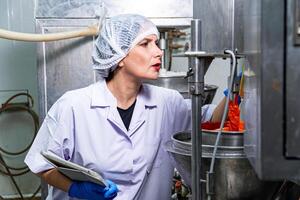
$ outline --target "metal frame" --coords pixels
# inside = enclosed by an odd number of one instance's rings
[[[221,54],[207,53],[201,50],[201,43],[202,39],[201,34],[201,20],[197,19],[193,19],[191,25],[191,51],[184,54],[189,57],[190,67],[188,74],[189,78],[189,86],[192,102],[192,130],[191,134],[192,148],[192,156],[191,160],[192,176],[192,200],[201,200],[203,194],[202,190],[201,181],[206,182],[206,190],[209,200],[213,192],[213,168],[211,168],[209,172],[206,172],[206,180],[201,179],[202,169],[202,131],[200,126],[202,119],[201,112],[202,102],[202,98],[204,95],[204,75],[209,66],[214,58],[219,57],[226,58],[231,55],[225,54]],[[236,57],[232,51],[231,53],[235,60],[233,65],[236,66]],[[222,120],[224,124],[225,113]],[[216,147],[213,152],[216,153]],[[214,157],[212,162],[214,162]],[[218,142],[215,143],[218,145]]]
[[[199,125],[201,122],[201,118],[202,96],[204,96],[204,60],[197,57],[192,57],[194,58],[190,58],[190,62],[193,73],[189,78],[189,86],[191,95],[192,103],[192,130],[191,134],[192,144],[192,159],[191,163],[192,169],[192,200],[200,200],[202,195],[202,190],[200,182],[201,177],[202,165],[201,161],[202,153],[202,140],[201,129]],[[196,19],[197,20],[192,20],[191,25],[191,51],[201,51],[201,21]]]

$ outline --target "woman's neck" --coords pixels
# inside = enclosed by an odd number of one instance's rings
[[[116,74],[111,80],[107,82],[107,86],[110,91],[117,100],[117,105],[119,108],[126,109],[132,105],[136,99],[137,96],[141,86],[141,81],[135,80],[136,79],[131,79],[128,77],[123,76],[120,74]]]

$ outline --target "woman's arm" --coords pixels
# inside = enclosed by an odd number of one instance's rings
[[[212,123],[221,122],[223,113],[224,111],[226,99],[226,98],[225,96],[217,106],[214,111],[212,115],[211,121]]]
[[[43,179],[44,181],[53,186],[66,192],[68,192],[69,188],[71,185],[72,181],[68,178],[62,174],[56,169],[55,168],[42,172],[38,173],[37,175]]]

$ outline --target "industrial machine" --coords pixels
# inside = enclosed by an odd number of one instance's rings
[[[298,102],[299,94],[296,89],[300,71],[298,70],[300,49],[299,46],[299,14],[300,6],[298,0],[276,1],[245,1],[243,7],[244,13],[237,19],[240,23],[243,19],[244,30],[242,36],[244,42],[237,42],[235,47],[240,48],[245,55],[248,61],[245,71],[245,95],[245,105],[244,109],[247,123],[248,130],[245,139],[245,151],[250,161],[260,178],[268,180],[283,179],[299,180],[300,175],[299,171],[300,163],[300,146],[299,148],[300,137],[298,132],[300,111]]]
[[[201,46],[194,49],[194,56],[201,60],[199,51],[203,51],[207,54],[221,53],[226,49],[230,49],[237,55],[241,55],[245,60],[244,69],[245,85],[245,94],[243,109],[246,125],[246,131],[244,135],[244,146],[246,155],[259,178],[263,180],[288,180],[299,181],[299,168],[300,164],[299,157],[299,112],[298,99],[299,95],[296,91],[296,84],[299,78],[299,70],[297,70],[299,49],[299,0],[279,1],[259,0],[240,0],[216,1],[202,0],[193,2],[194,18],[201,20],[201,28],[194,26],[198,30],[198,39]],[[205,67],[205,63],[197,66]],[[201,75],[201,69],[194,68],[199,71]],[[192,28],[192,32],[197,32]]]
[[[244,140],[245,144],[245,152],[253,167],[260,178],[266,180],[299,179],[300,155],[299,143],[300,139],[298,132],[299,126],[299,113],[298,99],[299,95],[296,91],[296,87],[299,75],[299,71],[297,67],[299,60],[298,55],[300,51],[299,46],[299,0],[293,0],[282,1],[278,0],[253,0],[249,1],[245,0],[238,0],[216,1],[202,0],[200,1],[194,1],[194,18],[202,20],[202,50],[208,52],[220,52],[228,48],[236,51],[245,58],[245,68],[244,72],[245,82],[245,94],[243,110],[247,129]]]

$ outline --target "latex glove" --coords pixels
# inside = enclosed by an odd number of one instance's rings
[[[228,94],[228,88],[223,91],[224,96],[226,96],[227,98]],[[239,106],[241,102],[241,98],[239,94],[238,96],[238,99],[237,100]]]
[[[240,72],[238,76],[237,75],[237,79],[241,82],[243,72]],[[224,90],[223,93],[227,98],[228,95],[228,88]],[[241,103],[241,97],[239,94],[237,99],[238,105]]]
[[[107,188],[91,182],[86,182],[74,181],[71,185],[69,189],[68,193],[70,197],[75,197],[80,199],[97,200],[111,200],[115,197],[117,196],[118,189],[115,183],[111,182],[113,181],[105,180],[108,184]]]

